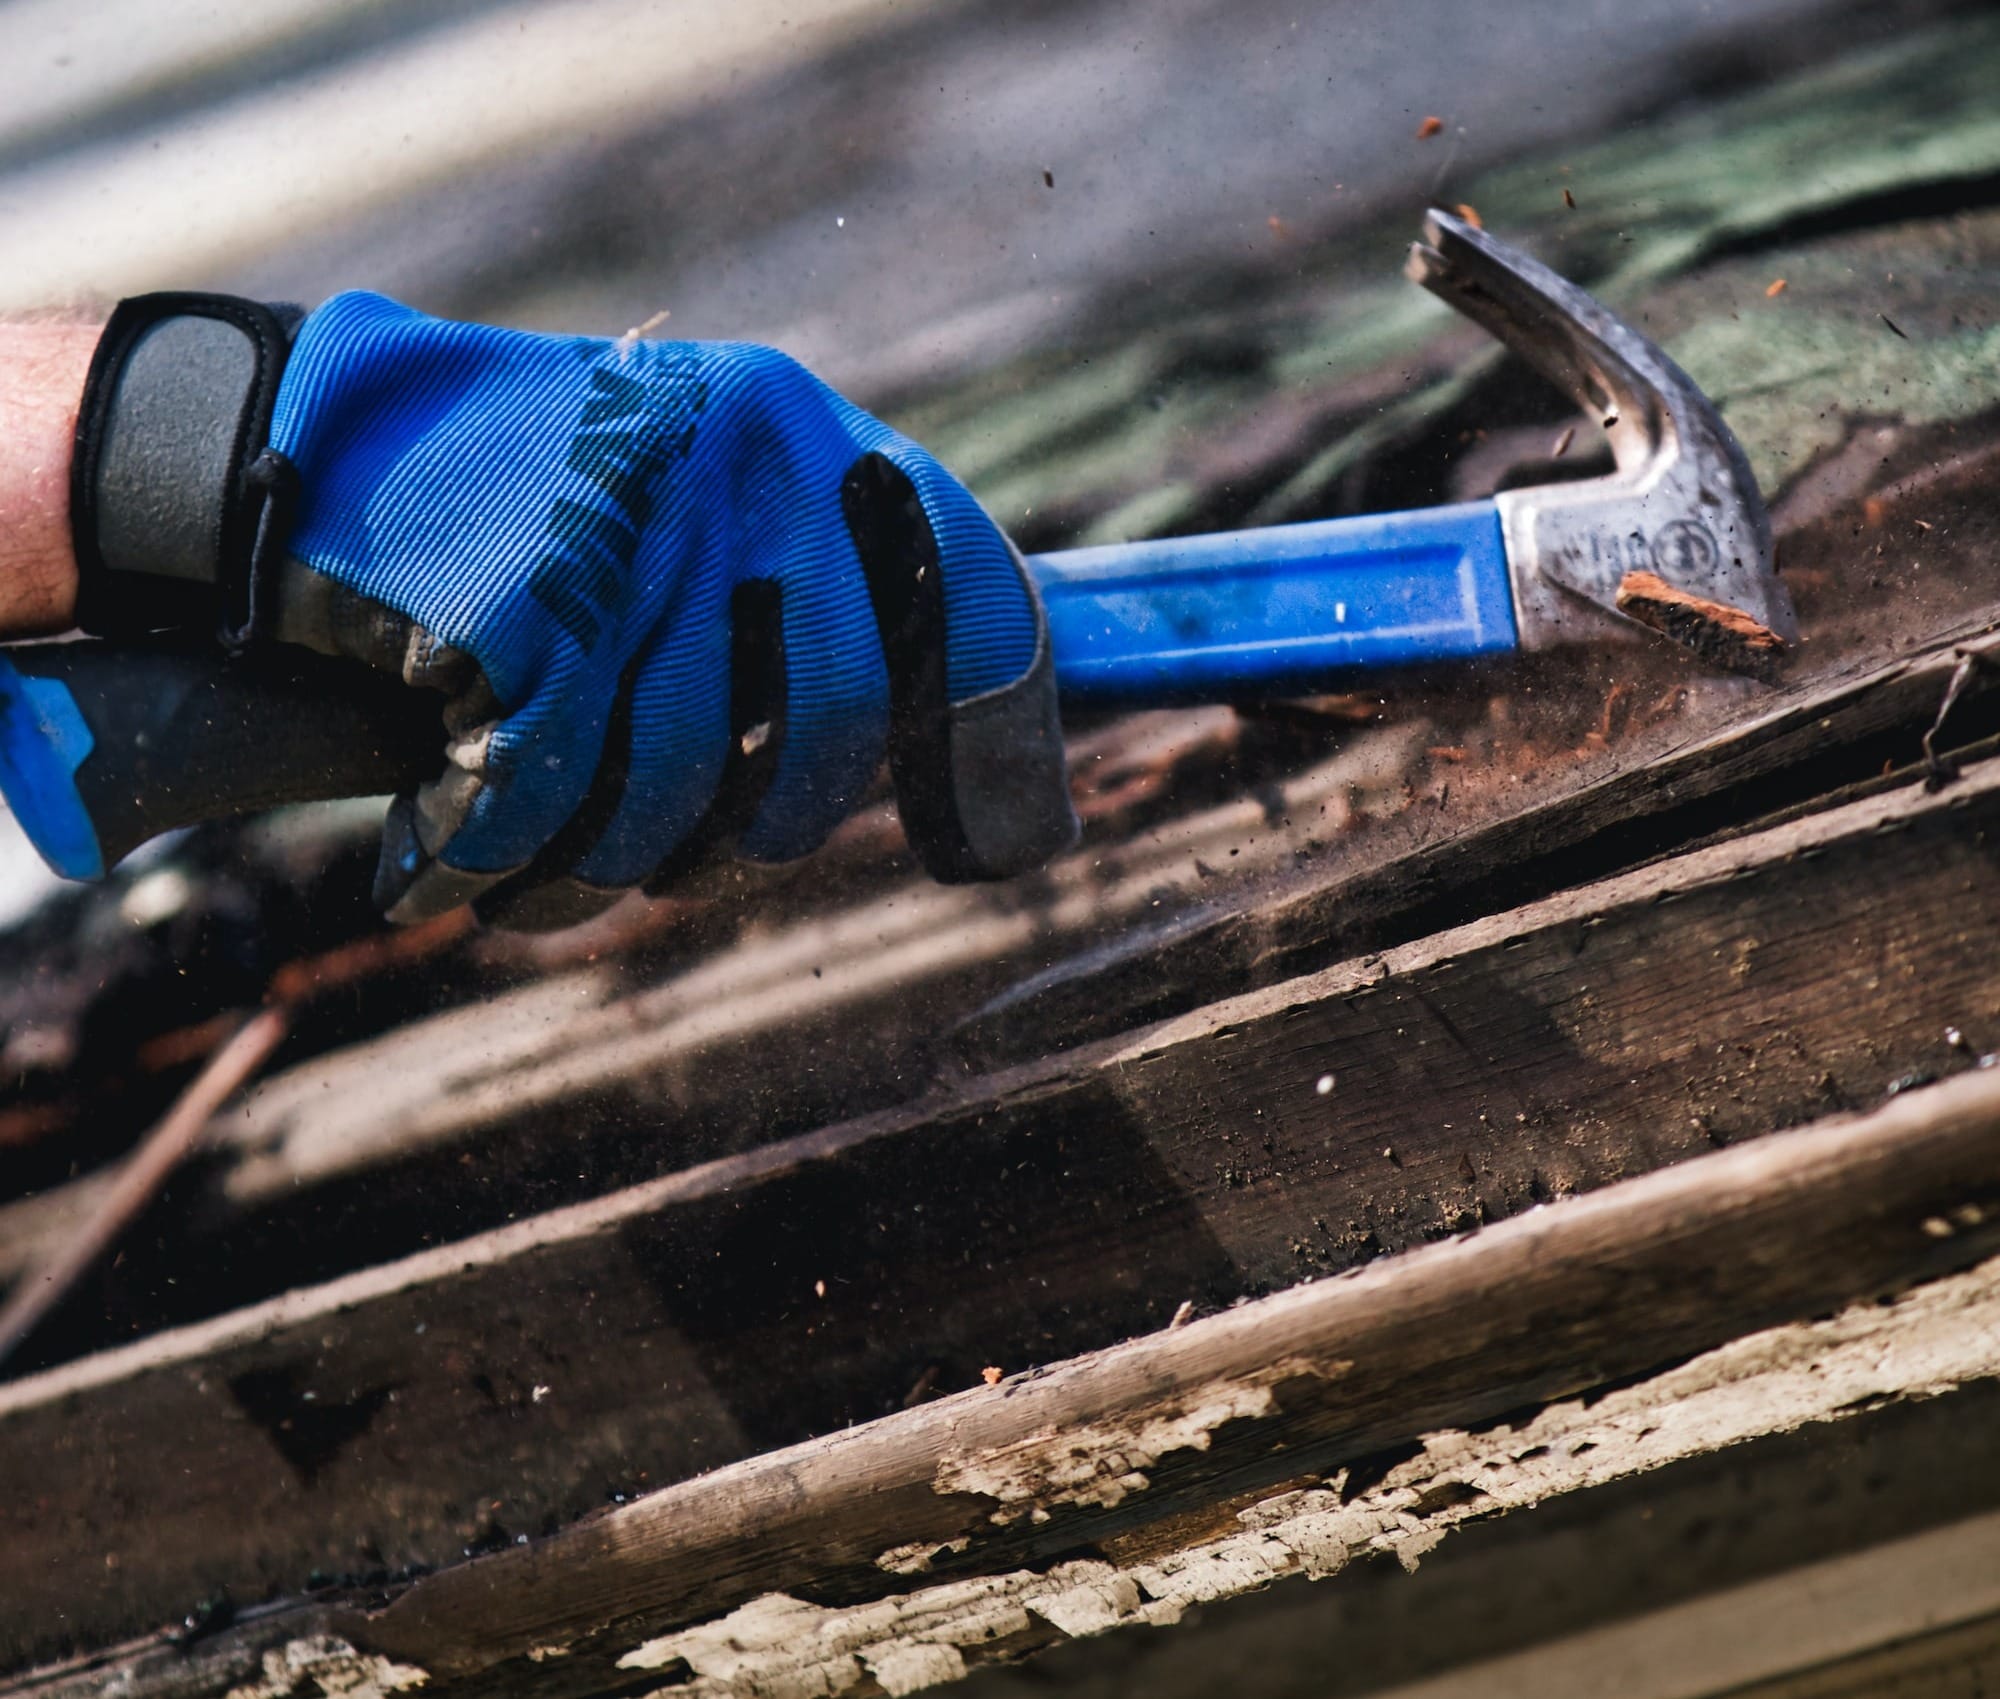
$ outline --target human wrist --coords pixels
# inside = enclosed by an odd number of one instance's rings
[[[0,639],[63,632],[75,623],[77,576],[69,519],[71,454],[79,404],[101,327],[95,323],[54,319],[0,324]]]

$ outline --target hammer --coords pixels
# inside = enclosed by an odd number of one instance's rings
[[[1448,213],[1430,212],[1406,273],[1492,333],[1603,424],[1616,470],[1597,479],[1515,489],[1475,503],[1043,554],[1026,561],[1046,608],[1055,667],[1064,704],[1122,706],[1242,700],[1315,692],[1367,672],[1563,645],[1672,639],[1704,663],[1767,678],[1797,633],[1793,611],[1774,570],[1768,517],[1740,445],[1698,388],[1656,345],[1548,268]],[[444,737],[435,715],[411,713],[408,688],[359,667],[306,655],[227,657],[213,644],[76,641],[0,651],[0,792],[49,866],[69,878],[93,878],[158,832],[284,803],[409,790],[436,770]]]

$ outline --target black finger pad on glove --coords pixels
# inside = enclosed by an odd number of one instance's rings
[[[1031,669],[1014,684],[953,708],[947,691],[945,601],[936,536],[912,481],[885,456],[869,453],[853,463],[842,485],[843,510],[867,581],[890,685],[889,759],[905,835],[931,876],[947,884],[1004,877],[1039,865],[1074,840],[1077,826],[1069,805],[1051,663],[1044,633]]]

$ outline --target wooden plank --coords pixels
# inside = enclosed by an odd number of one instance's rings
[[[1890,1401],[2000,1380],[2000,1260],[1816,1321],[1790,1321],[1969,1263],[2000,1241],[2000,1072],[1983,1070],[1859,1115],[1776,1136],[1084,1358],[717,1471],[604,1513],[545,1540],[420,1578],[375,1608],[353,1599],[264,1614],[188,1657],[131,1649],[112,1665],[132,1695],[215,1693],[261,1665],[280,1696],[325,1668],[367,1691],[590,1693],[684,1684],[694,1699],[773,1691],[839,1692],[869,1674],[900,1692],[1064,1636],[1173,1620],[1191,1604],[1237,1595],[1291,1574],[1332,1574],[1365,1553],[1421,1555],[1450,1529],[1800,1426],[1838,1421]],[[74,1692],[103,1678],[104,1663],[16,1683],[15,1694]],[[1659,1359],[1693,1360],[1589,1400],[1547,1403]]]
[[[1622,764],[1542,806],[1509,812],[1472,831],[1448,833],[1383,862],[1341,869],[1124,950],[1085,956],[962,1023],[956,1036],[959,1055],[990,1066],[1121,1030],[1189,1006],[1190,987],[1204,986],[1209,995],[1268,984],[1348,955],[1377,950],[1593,879],[1793,810],[1821,807],[1844,792],[1893,788],[1925,778],[1923,735],[1932,729],[1950,684],[1969,655],[1972,668],[1932,747],[1943,759],[2000,735],[2000,638],[1984,613],[1915,652],[1886,663],[1870,658],[1750,704],[1719,727],[1667,735]]]
[[[176,1614],[217,1589],[241,1599],[297,1590],[311,1574],[395,1573],[568,1525],[611,1494],[640,1492],[979,1382],[981,1371],[1054,1361],[1165,1325],[1185,1301],[1207,1310],[1505,1216],[1880,1095],[1918,1071],[1960,1068],[2000,1040],[2000,992],[1989,967],[2000,902],[1990,843],[2000,819],[2000,763],[1986,763],[1937,796],[1911,789],[1864,801],[1202,1011],[1144,1034],[939,1092],[927,1105],[823,1129],[0,1388],[0,1631],[9,1661],[50,1654],[59,1611],[92,1644]],[[1616,1374],[1674,1348],[1648,1331],[1575,1374]],[[1496,1397],[1533,1395],[1490,1359],[1464,1371]],[[1911,1266],[1963,1253],[1950,1239]],[[1871,1269],[1858,1228],[1852,1273]]]
[[[73,1306],[47,1343],[71,1354],[239,1305],[760,1141],[918,1096],[937,1075],[1002,1066],[1444,927],[1605,874],[1693,837],[1726,831],[1839,785],[1905,786],[1963,647],[1984,657],[2000,639],[1980,634],[1745,706],[1743,722],[1699,737],[1678,731],[1657,758],[1466,831],[1419,842],[1394,829],[1340,859],[1304,864],[1263,893],[1172,913],[1164,930],[1147,926],[1160,892],[1198,881],[1202,854],[1224,865],[1294,863],[1316,815],[1422,727],[1375,731],[1274,793],[1296,817],[1267,828],[1264,805],[1246,798],[1070,869],[1025,903],[995,893],[899,885],[853,907],[758,931],[663,983],[629,991],[612,964],[589,965],[307,1064],[266,1087],[249,1109],[217,1130],[223,1154],[129,1250],[118,1280],[93,1301]],[[69,1214],[59,1193],[0,1210],[0,1275],[16,1271]],[[1937,747],[1959,751],[2000,729],[2000,669],[1975,668]],[[959,1018],[998,988],[1005,965],[1070,946],[1109,925],[1117,938]]]
[[[1328,1575],[1284,1575],[1264,1588],[1210,1600],[1163,1635],[1135,1627],[1061,1641],[1024,1663],[977,1660],[955,1699],[1125,1699],[1204,1699],[1254,1676],[1259,1699],[1357,1699],[1458,1677],[1595,1639],[1603,1657],[1635,1652],[1620,1681],[1542,1682],[1530,1691],[1594,1699],[1659,1674],[1680,1674],[1682,1699],[1713,1682],[1696,1680],[1695,1646],[1655,1659],[1662,1617],[1772,1670],[1798,1670],[1846,1647],[1880,1644],[1980,1609],[1994,1566],[1909,1586],[1924,1556],[1968,1519],[1992,1527],[2000,1510],[2000,1458],[1989,1438],[2000,1415],[2000,1382],[1984,1377],[1943,1390],[1931,1377],[1913,1307],[1927,1308],[1941,1293],[1931,1287],[1885,1317],[1847,1311],[1840,1320],[1883,1348],[1883,1370],[1864,1393],[1841,1368],[1861,1334],[1834,1345],[1820,1324],[1778,1329],[1601,1396],[1585,1411],[1557,1408],[1486,1431],[1441,1433],[1348,1502],[1373,1509],[1390,1493],[1418,1525],[1404,1540],[1442,1533],[1413,1570],[1379,1550]],[[1629,1473],[1631,1438],[1648,1426],[1703,1436],[1711,1448]],[[1793,1397],[1818,1367],[1841,1375],[1849,1406],[1830,1419],[1806,1419]],[[1516,1514],[1518,1473],[1537,1468],[1589,1478]],[[1752,1436],[1710,1417],[1724,1395],[1766,1429]],[[1845,1574],[1875,1606],[1857,1611],[1825,1584]],[[1972,1315],[1959,1309],[1939,1327],[1960,1338]],[[1790,1612],[1742,1608],[1756,1598],[1790,1600]]]
[[[1620,1699],[1676,1699],[1727,1695],[1731,1699],[1863,1699],[1886,1692],[1977,1695],[2000,1668],[2000,1515],[1989,1514],[1849,1556],[1801,1565],[1796,1571],[1433,1678],[1384,1690],[1381,1699],[1537,1699],[1546,1694],[1618,1694]]]

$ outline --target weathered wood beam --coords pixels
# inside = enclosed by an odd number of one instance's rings
[[[704,1699],[759,1692],[907,1691],[1063,1637],[1175,1620],[1187,1606],[1253,1590],[1290,1575],[1329,1575],[1366,1553],[1419,1557],[1452,1528],[1800,1427],[2000,1378],[2000,1261],[1816,1321],[1794,1321],[1964,1265],[2000,1242],[2000,1072],[1982,1070],[1880,1108],[1708,1156],[1499,1226],[1014,1380],[710,1473],[531,1544],[421,1578],[378,1608],[331,1602],[268,1613],[187,1654],[131,1649],[113,1666],[132,1695],[218,1694],[260,1666],[276,1699],[323,1671],[376,1692],[601,1694],[680,1684]],[[78,1692],[104,1679],[103,1662],[12,1683],[13,1694]],[[1548,1401],[1693,1352],[1690,1362],[1586,1401]]]
[[[1184,1302],[1209,1309],[1499,1218],[1588,1219],[1534,1206],[1860,1102],[2000,1043],[2000,990],[1989,965],[2000,905],[1990,842],[2000,823],[2000,763],[1986,763],[1936,795],[1906,788],[1219,1005],[1140,1035],[942,1091],[925,1105],[816,1131],[0,1388],[0,1639],[11,1662],[55,1650],[63,1621],[92,1644],[179,1613],[218,1588],[244,1599],[297,1590],[312,1575],[427,1567],[570,1524],[609,1494],[652,1489],[1022,1367],[1057,1360],[1164,1326]],[[1916,1155],[1823,1217],[1851,1237],[1832,1270],[1775,1228],[1720,1304],[1675,1305],[1675,1282],[1706,1290],[1728,1261],[1635,1219],[1661,1259],[1591,1352],[1519,1365],[1460,1339],[1459,1393],[1519,1400],[1636,1369],[1684,1347],[1678,1328],[1740,1328],[1784,1313],[1813,1279],[1868,1283],[1946,1266],[1987,1230],[1916,1243],[1867,1212],[1918,1190],[1941,1221],[2000,1156],[1961,1126],[1936,1169]],[[955,1506],[883,1499],[905,1542],[958,1537]],[[1408,1379],[1388,1425],[1448,1419]],[[1343,1381],[1329,1393],[1355,1423],[1329,1445],[1375,1444]],[[1029,1556],[1070,1529],[1010,1528]]]
[[[1722,725],[1658,737],[1613,770],[1540,806],[1510,811],[1471,831],[1442,833],[1400,855],[1308,880],[1120,951],[1084,958],[963,1023],[956,1038],[960,1055],[993,1066],[1056,1044],[1101,1036],[1185,1007],[1195,984],[1215,993],[1267,984],[1347,955],[1389,947],[1730,832],[1751,829],[1785,811],[1818,809],[1842,797],[1917,783],[1928,776],[1924,745],[1955,678],[1966,669],[1950,715],[1937,725],[1932,749],[1942,760],[2000,734],[2000,637],[1988,612],[1912,653],[1887,662],[1871,657],[1744,705]]]
[[[1471,831],[1415,820],[1396,854],[1397,831],[1295,868],[1259,897],[1155,911],[1158,893],[1199,885],[1203,855],[1230,867],[1229,844],[1292,864],[1318,813],[1422,727],[1387,727],[1282,787],[1287,819],[1272,827],[1248,798],[1114,851],[1024,905],[990,893],[908,885],[849,909],[762,931],[660,984],[628,991],[610,966],[587,967],[309,1063],[274,1081],[220,1129],[217,1161],[148,1235],[132,1244],[105,1317],[78,1309],[71,1347],[190,1320],[429,1244],[443,1230],[462,1235],[825,1120],[916,1096],[930,1078],[1008,1064],[1473,919],[1820,798],[1829,787],[1904,788],[1922,779],[1921,742],[1966,651],[1976,659],[1936,747],[1961,752],[2000,731],[2000,647],[1985,616],[1952,641],[1743,704],[1721,731],[1665,733],[1648,759],[1565,793],[1560,787]],[[18,1271],[74,1213],[59,1192],[0,1209],[0,1278]],[[965,1017],[1007,963],[1074,945],[1107,924],[1119,938]],[[1175,915],[1163,931],[1145,923],[1157,911]]]
[[[1622,1699],[1886,1699],[1921,1693],[1976,1699],[2000,1670],[2000,1514],[1989,1513],[1858,1553],[1819,1561],[1747,1585],[1381,1692],[1381,1699],[1537,1699],[1544,1694],[1616,1694]]]

